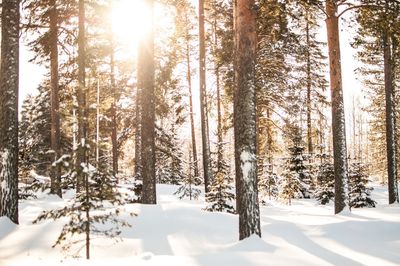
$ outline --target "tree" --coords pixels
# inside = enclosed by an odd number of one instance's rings
[[[203,170],[205,190],[208,193],[211,182],[212,174],[211,167],[210,144],[209,138],[208,117],[207,103],[206,80],[206,60],[205,37],[205,31],[204,27],[205,23],[204,4],[204,0],[199,0],[199,64],[200,98],[201,124],[202,138],[203,160]]]
[[[317,196],[315,196],[318,202],[323,205],[328,204],[334,197],[334,188],[335,184],[334,175],[334,168],[333,164],[328,161],[325,161],[320,165],[319,170],[317,177],[317,188],[315,194]]]
[[[77,111],[78,129],[77,134],[78,146],[73,148],[77,150],[76,151],[75,167],[77,174],[77,182],[76,186],[78,193],[84,186],[84,173],[82,172],[83,166],[87,161],[86,155],[87,149],[86,150],[87,132],[87,122],[86,88],[86,43],[85,22],[86,18],[85,11],[85,4],[84,0],[79,0],[79,12],[78,19],[79,23],[78,40],[78,87],[76,91],[77,107]]]
[[[148,21],[145,21],[147,29],[145,36],[140,40],[138,58],[138,72],[137,76],[141,99],[141,176],[143,180],[143,186],[142,203],[147,204],[156,204],[156,188],[155,165],[155,97],[154,74],[154,48],[153,23],[153,0],[145,0],[146,9],[145,12],[148,12]]]
[[[118,218],[120,212],[119,208],[110,210],[106,207],[108,202],[114,205],[120,205],[124,203],[121,199],[121,195],[115,188],[115,179],[113,173],[105,169],[97,169],[88,163],[87,167],[83,167],[82,171],[85,173],[85,187],[73,198],[68,202],[67,206],[56,210],[44,211],[33,221],[34,224],[44,220],[51,219],[55,220],[68,217],[70,221],[64,225],[60,234],[53,247],[60,245],[64,251],[69,251],[72,246],[84,241],[84,246],[86,250],[86,259],[90,259],[90,242],[92,234],[113,238],[118,237],[121,232],[120,228],[124,226],[131,226],[126,222]],[[66,242],[77,234],[85,234],[85,240],[73,240]],[[102,225],[108,222],[113,224],[110,228],[108,225],[105,229]],[[82,249],[78,248],[78,253]]]
[[[236,85],[234,97],[234,124],[235,146],[236,189],[236,204],[239,215],[239,239],[243,239],[248,237],[254,233],[261,237],[260,222],[260,217],[258,201],[257,176],[256,141],[256,69],[255,71],[256,59],[257,36],[256,29],[256,13],[254,7],[255,2],[252,0],[237,0],[234,9],[235,27],[235,79]]]
[[[349,206],[352,208],[371,207],[375,207],[376,203],[375,201],[371,199],[370,195],[373,188],[367,187],[369,180],[368,176],[366,174],[366,169],[365,165],[364,165],[359,162],[354,162],[356,163],[351,164],[351,167],[349,171]]]
[[[220,212],[236,213],[234,208],[231,203],[235,198],[235,195],[231,191],[232,187],[229,185],[230,181],[228,177],[222,172],[218,172],[215,177],[212,184],[210,191],[206,195],[206,199],[207,205],[205,210],[213,212],[215,211]]]
[[[2,32],[1,37],[1,57],[0,80],[0,175],[0,216],[7,216],[13,223],[18,224],[18,116],[19,62],[19,49],[20,17],[19,0],[2,0],[1,25]]]
[[[399,38],[398,33],[400,17],[399,15],[400,5],[397,1],[388,1],[364,0],[360,2],[366,7],[357,10],[357,20],[360,26],[352,46],[361,48],[358,54],[358,58],[364,63],[364,67],[359,71],[363,76],[364,82],[371,98],[369,109],[374,117],[372,127],[378,132],[386,135],[386,143],[382,143],[382,137],[376,138],[374,131],[371,136],[377,150],[383,153],[386,149],[386,167],[388,179],[389,204],[399,202],[397,183],[397,171],[398,157],[397,153],[396,114],[395,108],[396,102],[395,90],[397,85],[396,78],[397,64],[395,63],[399,56],[397,51]],[[381,158],[378,154],[373,158]],[[385,124],[381,121],[384,120]]]
[[[58,69],[59,65],[58,60],[58,11],[57,7],[56,0],[51,0],[50,3],[51,8],[50,13],[50,28],[49,32],[50,38],[50,60],[51,82],[51,148],[54,153],[54,161],[58,160],[61,155],[60,150],[60,126],[59,103],[59,77]],[[50,173],[51,183],[51,193],[57,194],[60,197],[62,197],[61,185],[61,173],[60,166],[56,164],[52,169]]]

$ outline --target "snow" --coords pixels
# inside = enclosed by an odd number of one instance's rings
[[[50,220],[33,225],[31,223],[41,211],[61,207],[74,194],[70,190],[61,199],[41,193],[37,199],[20,202],[20,225],[15,225],[4,217],[0,217],[0,266],[30,265],[34,266],[59,265],[74,266],[131,265],[168,265],[181,266],[224,265],[239,266],[278,265],[398,265],[400,261],[400,210],[399,204],[387,205],[387,188],[375,185],[372,198],[378,202],[377,208],[352,209],[352,212],[343,212],[339,215],[333,215],[333,205],[323,206],[319,205],[313,200],[294,200],[290,206],[271,201],[265,206],[260,206],[261,218],[262,238],[254,236],[238,242],[238,215],[203,211],[204,205],[204,194],[197,200],[180,200],[172,194],[177,190],[177,186],[157,185],[158,205],[127,204],[121,217],[130,223],[132,227],[123,228],[120,241],[97,238],[92,241],[91,250],[92,259],[88,262],[84,258],[84,249],[81,254],[82,258],[65,258],[60,247],[51,248],[60,233],[64,220],[54,221]],[[129,216],[129,212],[136,212],[138,216]]]
[[[251,173],[253,166],[254,168],[255,159],[255,155],[248,152],[249,151],[243,150],[240,155],[241,167],[243,175],[243,179],[247,181],[248,181],[250,173]]]

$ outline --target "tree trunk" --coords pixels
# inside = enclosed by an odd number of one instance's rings
[[[140,42],[139,46],[138,61],[138,86],[141,92],[142,99],[141,102],[142,106],[141,123],[141,160],[142,166],[141,176],[143,180],[142,203],[147,204],[156,204],[156,189],[155,166],[155,99],[154,76],[154,42],[153,29],[149,27],[149,30]],[[149,11],[149,23],[153,24],[153,5],[154,0],[146,0],[145,2]]]
[[[79,0],[79,22],[78,45],[78,83],[77,94],[78,108],[77,112],[78,124],[77,141],[78,145],[77,150],[76,166],[77,176],[77,192],[84,188],[84,179],[82,169],[82,164],[86,163],[86,150],[85,146],[87,129],[86,126],[87,121],[86,112],[86,99],[85,76],[86,76],[85,69],[86,65],[85,60],[86,55],[85,42],[85,5],[84,0]]]
[[[326,0],[326,7],[327,19],[326,19],[328,43],[329,54],[330,82],[332,106],[332,124],[333,146],[334,161],[335,183],[335,214],[340,213],[347,205],[347,153],[346,141],[345,118],[342,86],[341,65],[338,18],[337,16],[338,8],[335,0]]]
[[[209,132],[207,115],[208,117],[207,106],[206,81],[206,76],[205,43],[205,31],[204,27],[205,23],[204,16],[204,0],[199,0],[199,68],[200,90],[200,98],[201,120],[202,139],[203,161],[204,182],[205,186],[205,192],[209,192],[211,181],[212,174],[211,170],[210,151]]]
[[[1,26],[1,58],[0,81],[0,216],[7,216],[13,223],[18,224],[18,100],[19,78],[19,22],[20,18],[19,7],[19,0],[2,0]]]
[[[189,31],[187,27],[186,28],[186,50],[187,72],[187,77],[189,93],[189,97],[190,119],[191,128],[192,148],[193,164],[194,168],[194,174],[195,178],[200,176],[199,171],[197,153],[196,139],[195,132],[194,121],[193,104],[192,83],[191,75],[190,54],[190,47],[189,40],[190,42]]]
[[[116,176],[117,176],[118,172],[118,151],[117,128],[118,125],[117,120],[117,107],[116,107],[118,99],[115,83],[115,71],[114,48],[114,44],[112,40],[111,41],[110,66],[110,82],[113,100],[111,108],[112,130],[111,138],[112,144],[112,161],[113,171]]]
[[[393,81],[392,68],[392,54],[389,35],[386,31],[383,38],[384,58],[384,76],[385,90],[386,112],[386,133],[387,155],[388,183],[389,205],[399,201],[397,187],[397,170],[396,153],[395,120],[394,97]]]
[[[59,89],[58,56],[58,12],[56,2],[56,0],[51,0],[50,3],[50,59],[51,83],[51,148],[54,153],[54,161],[58,160],[61,155],[60,148],[60,127],[59,104]],[[50,177],[51,181],[51,193],[62,197],[61,184],[61,173],[60,164],[56,164],[54,167],[51,167]]]
[[[222,167],[223,153],[223,146],[222,144],[223,140],[222,109],[221,97],[220,82],[220,71],[219,66],[217,61],[215,64],[216,92],[217,94],[217,124],[218,122],[217,129],[217,136],[218,142],[217,149],[217,172],[220,173],[222,172],[221,165]],[[218,46],[217,27],[217,23],[215,19],[214,22],[214,49],[216,50]]]
[[[136,126],[135,135],[135,165],[134,169],[136,178],[140,178],[141,179],[141,129],[141,106],[142,108],[141,101],[141,95],[140,91],[141,91],[139,87],[137,87],[136,90],[136,99],[135,122]]]
[[[307,101],[306,105],[307,109],[307,138],[308,152],[311,156],[313,152],[312,131],[312,127],[311,125],[312,121],[311,112],[312,114],[311,101],[311,92],[312,86],[311,73],[311,69],[310,38],[309,19],[308,15],[308,11],[306,11],[306,39],[307,49],[306,53],[307,67],[306,72],[307,70]]]
[[[256,24],[256,13],[254,9],[254,0],[236,0],[235,11],[235,57],[236,55],[235,69],[236,83],[234,109],[235,160],[236,172],[236,203],[239,216],[239,239],[243,239],[248,237],[253,234],[261,236],[259,207],[258,202],[256,144],[256,84],[255,80],[256,72],[255,68],[256,62],[256,49],[257,45]]]

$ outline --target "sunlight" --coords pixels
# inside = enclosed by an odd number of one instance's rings
[[[111,18],[112,28],[116,38],[121,41],[124,45],[128,46],[130,51],[136,54],[136,49],[139,41],[150,31],[151,27],[151,11],[149,7],[145,2],[145,0],[117,0],[113,6],[111,13]]]

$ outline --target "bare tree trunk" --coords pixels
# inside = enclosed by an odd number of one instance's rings
[[[306,39],[307,49],[306,53],[307,61],[307,101],[306,105],[307,109],[307,137],[308,153],[311,155],[313,152],[312,131],[312,125],[311,127],[312,120],[311,95],[312,84],[311,75],[311,65],[310,44],[310,35],[309,22],[309,18],[308,9],[306,12]]]
[[[187,27],[186,28],[186,51],[187,73],[187,77],[189,93],[189,97],[190,119],[191,128],[192,148],[193,164],[194,168],[194,174],[195,178],[200,176],[199,171],[197,153],[196,139],[195,132],[194,122],[193,103],[192,85],[191,70],[190,49],[190,45],[189,40],[190,42],[189,31]],[[186,19],[188,19],[187,16]]]
[[[111,138],[112,144],[112,161],[113,171],[116,176],[118,173],[118,150],[117,129],[118,125],[117,118],[117,109],[116,104],[117,106],[118,97],[115,84],[115,71],[114,48],[114,44],[112,40],[111,41],[110,66],[110,82],[113,100],[111,108],[112,130]]]
[[[50,13],[50,60],[51,82],[51,148],[54,153],[54,161],[58,160],[61,155],[60,148],[60,127],[59,104],[59,89],[58,56],[58,12],[57,7],[56,0],[51,0],[50,3],[51,8]],[[51,167],[50,175],[51,183],[51,193],[56,194],[60,197],[62,197],[61,184],[61,173],[60,164],[57,164],[53,167]]]
[[[205,192],[209,192],[211,181],[212,176],[210,156],[210,144],[209,139],[208,118],[207,105],[206,82],[206,70],[205,47],[205,31],[204,27],[205,23],[204,16],[204,0],[199,0],[199,68],[200,90],[200,98],[201,120],[202,139],[203,159],[203,168],[204,176]]]
[[[84,179],[82,171],[82,164],[86,163],[86,150],[85,146],[87,130],[86,125],[87,121],[86,106],[86,99],[85,76],[86,78],[85,69],[86,65],[85,60],[86,55],[85,42],[85,5],[84,0],[79,0],[79,22],[78,45],[78,87],[77,91],[78,111],[77,109],[78,127],[77,142],[78,142],[76,163],[77,179],[77,192],[84,188]]]
[[[236,179],[236,203],[239,216],[239,239],[243,239],[248,237],[253,234],[261,236],[257,181],[256,135],[257,131],[256,126],[256,72],[255,68],[256,62],[256,49],[257,45],[256,22],[256,13],[254,7],[254,0],[236,0],[235,11],[235,54],[236,58],[235,65],[236,87],[235,91],[234,112],[235,157]]]
[[[218,147],[217,156],[217,172],[219,173],[222,171],[221,166],[222,166],[223,154],[223,144],[222,146],[223,138],[223,131],[222,126],[223,128],[222,119],[222,105],[221,100],[220,79],[220,69],[218,63],[219,62],[215,62],[215,74],[216,82],[217,104],[217,136],[218,142],[217,149]],[[216,50],[218,46],[217,27],[217,23],[215,19],[214,22],[213,28],[214,34],[214,50]]]
[[[142,109],[141,100],[141,95],[140,91],[141,91],[139,87],[137,87],[136,92],[136,108],[135,113],[136,111],[135,118],[136,129],[135,134],[135,166],[134,170],[135,172],[135,176],[140,178],[141,172],[141,127],[141,107]]]
[[[156,189],[155,166],[155,99],[154,76],[154,42],[153,29],[151,27],[139,44],[138,65],[138,86],[141,92],[141,102],[142,106],[141,123],[141,161],[142,165],[141,172],[141,176],[143,180],[142,203],[147,204],[156,204]],[[146,0],[145,2],[149,11],[149,19],[152,24],[153,18],[153,8],[154,0]]]
[[[18,224],[18,128],[18,101],[19,79],[19,34],[20,30],[19,25],[20,18],[19,7],[19,0],[2,0],[1,25],[1,58],[0,81],[0,185],[0,216],[7,216],[13,223]]]
[[[397,173],[396,150],[395,123],[394,94],[393,84],[392,65],[392,54],[389,35],[386,31],[383,38],[384,54],[384,76],[385,90],[386,112],[386,133],[387,155],[388,183],[389,205],[399,201],[398,193],[397,188]]]
[[[335,183],[335,214],[340,213],[347,205],[347,154],[344,107],[342,86],[341,63],[338,17],[337,18],[338,9],[336,0],[326,0],[326,9],[327,17],[326,21],[327,29],[329,56],[330,78],[330,83],[332,103],[332,124],[333,146],[334,161]]]

